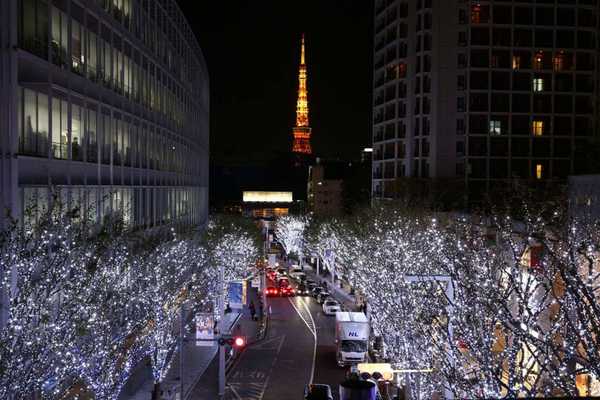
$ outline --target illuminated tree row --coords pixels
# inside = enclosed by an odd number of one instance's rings
[[[600,394],[600,308],[600,232],[596,221],[577,220],[561,213],[529,208],[524,205],[518,218],[497,212],[482,218],[475,215],[445,217],[439,220],[428,214],[407,215],[391,208],[379,209],[346,220],[315,223],[307,229],[306,247],[322,257],[326,250],[335,251],[342,274],[367,301],[371,322],[375,332],[383,336],[389,360],[399,368],[425,370],[412,376],[413,383],[419,378],[422,395],[429,395],[434,391],[452,393],[457,397],[495,398],[525,396],[564,396]]]
[[[28,398],[35,392],[45,398],[59,398],[68,393],[89,392],[99,399],[116,399],[135,365],[148,356],[151,360],[154,379],[158,383],[165,377],[177,339],[181,305],[185,302],[192,316],[195,311],[212,309],[217,292],[218,268],[224,266],[226,280],[244,278],[256,260],[258,247],[246,229],[229,229],[226,236],[214,236],[213,240],[180,239],[173,233],[169,239],[149,246],[138,243],[142,240],[119,229],[118,223],[108,223],[102,228],[90,225],[68,213],[48,212],[46,222],[25,229],[15,224],[2,232],[0,238],[0,271],[4,297],[3,319],[0,332],[0,398]],[[213,223],[204,236],[209,236],[220,227]]]

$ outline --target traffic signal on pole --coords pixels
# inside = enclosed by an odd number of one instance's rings
[[[232,346],[236,348],[241,348],[245,346],[246,344],[246,338],[243,336],[224,336],[220,338],[219,337],[218,343],[222,346],[227,345]]]

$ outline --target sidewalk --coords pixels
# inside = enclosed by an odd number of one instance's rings
[[[219,362],[218,357],[214,357],[204,372],[199,378],[192,389],[187,394],[186,400],[214,400],[218,398],[218,378]],[[257,336],[260,334],[260,321],[252,321],[250,315],[249,308],[244,308],[242,316],[233,334],[242,334],[246,336],[248,346],[261,339]],[[258,312],[259,297],[256,289],[248,290],[248,301],[253,301],[257,309],[257,316]],[[235,364],[235,359],[231,359],[227,364],[227,371]]]
[[[216,342],[210,346],[197,346],[195,342],[195,331],[186,332],[183,350],[184,357],[183,362],[183,388],[186,398],[214,400],[217,396],[218,366],[218,346]],[[151,400],[154,385],[151,370],[150,359],[140,363],[133,371],[131,376],[119,396],[119,400]],[[251,320],[250,313],[246,306],[243,310],[239,310],[226,314],[223,321],[224,331],[229,332],[233,335],[245,335],[249,344],[255,342],[261,322]],[[181,390],[180,371],[180,352],[176,349],[172,359],[170,368],[165,378],[161,384],[162,400],[172,400],[176,399]],[[256,306],[258,315],[258,297],[256,288],[248,290],[249,301],[252,300]],[[194,397],[190,396],[193,391]]]

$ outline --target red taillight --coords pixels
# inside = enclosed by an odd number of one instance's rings
[[[234,341],[234,345],[237,347],[241,347],[245,345],[245,341],[243,337],[235,337]]]

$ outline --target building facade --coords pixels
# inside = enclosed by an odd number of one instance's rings
[[[110,213],[121,212],[127,225],[138,227],[153,227],[169,222],[202,224],[208,214],[209,82],[206,64],[199,46],[184,16],[174,0],[5,0],[0,3],[0,189],[0,208],[25,221],[36,221],[57,197],[65,204],[74,204],[99,221]]]
[[[598,23],[598,0],[556,1],[552,0],[486,1],[448,0],[377,0],[375,7],[374,55],[373,194],[375,198],[393,198],[402,178],[453,179],[464,182],[471,193],[482,193],[515,179],[538,181],[553,180],[565,181],[569,174],[584,172],[585,166],[580,163],[588,141],[597,133]]]
[[[317,158],[316,163],[309,167],[309,176],[307,188],[307,198],[308,208],[314,215],[322,217],[325,216],[338,216],[343,214],[343,198],[345,163],[340,163],[322,162]]]

